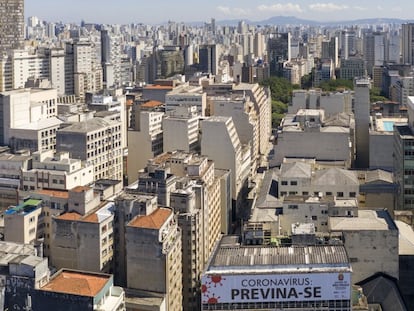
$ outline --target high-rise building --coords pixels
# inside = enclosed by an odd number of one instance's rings
[[[283,67],[283,62],[290,61],[291,55],[291,33],[278,33],[274,34],[269,38],[267,47],[268,51],[267,52],[268,62],[270,66],[270,75],[281,75]]]
[[[24,0],[2,0],[0,3],[0,53],[6,52],[7,50],[14,49],[22,48],[24,43]]]
[[[204,45],[199,47],[199,68],[202,72],[206,73],[210,73],[214,75],[217,74],[218,63],[219,61],[218,57],[219,57],[217,49],[217,45]]]
[[[367,79],[361,79],[363,78],[354,80],[354,85],[355,97],[354,102],[355,118],[356,162],[356,167],[361,168],[369,168],[369,134],[370,112],[370,101],[369,97],[370,81]]]
[[[406,24],[402,24],[402,60],[403,64],[407,64],[414,65],[414,23],[408,23]]]
[[[369,75],[372,75],[372,71],[374,66],[383,66],[386,60],[385,56],[386,48],[386,37],[384,33],[378,32],[369,32],[364,35],[364,59],[366,63],[366,68]]]

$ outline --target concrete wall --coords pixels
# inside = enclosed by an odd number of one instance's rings
[[[344,130],[340,132],[314,132],[292,131],[284,131],[278,138],[277,145],[274,146],[275,156],[270,162],[270,166],[280,166],[284,157],[316,158],[318,160],[341,160],[350,161],[351,152],[350,143],[350,135],[349,130],[344,128]]]
[[[389,134],[375,133],[371,132],[369,138],[369,165],[370,169],[382,169],[390,171],[394,170],[393,169],[393,157],[394,149],[392,148],[394,141],[394,137],[391,131]]]
[[[398,237],[398,230],[381,231],[379,230],[362,230],[358,231],[347,231],[343,233],[344,237],[345,245],[353,271],[352,276],[352,282],[353,284],[364,280],[369,277],[378,272],[383,272],[393,277],[398,279],[399,275]]]

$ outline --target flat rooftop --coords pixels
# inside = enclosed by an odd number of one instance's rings
[[[241,246],[237,244],[232,245],[228,243],[227,239],[223,239],[214,254],[207,269],[206,273],[268,273],[311,272],[326,272],[342,270],[343,271],[350,269],[348,258],[344,247],[339,245],[304,246],[286,247],[254,246]]]
[[[47,284],[40,289],[40,290],[60,293],[74,295],[91,297],[95,297],[104,287],[110,279],[112,277],[110,275],[98,274],[75,271],[66,270],[62,270],[55,275]]]
[[[396,225],[387,211],[383,210],[358,210],[358,217],[330,217],[329,220],[330,231],[358,231],[375,230],[384,231],[393,230],[397,230]]]
[[[39,206],[42,201],[43,200],[29,199],[22,203],[5,211],[6,216],[7,215],[25,215],[31,213],[41,207]]]
[[[379,132],[384,132],[393,133],[393,130],[394,124],[403,123],[407,123],[407,118],[376,118],[375,121],[375,130]]]

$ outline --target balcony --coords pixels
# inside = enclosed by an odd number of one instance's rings
[[[110,291],[109,295],[104,297],[96,307],[94,307],[94,310],[99,311],[108,311],[125,310],[124,303],[125,294],[123,289],[121,287],[113,286]]]

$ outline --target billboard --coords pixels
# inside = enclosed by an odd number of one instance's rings
[[[202,304],[228,303],[274,302],[314,301],[329,300],[350,300],[351,284],[351,275],[349,272],[345,273],[334,273],[318,273],[296,274],[277,274],[245,275],[202,275]]]

